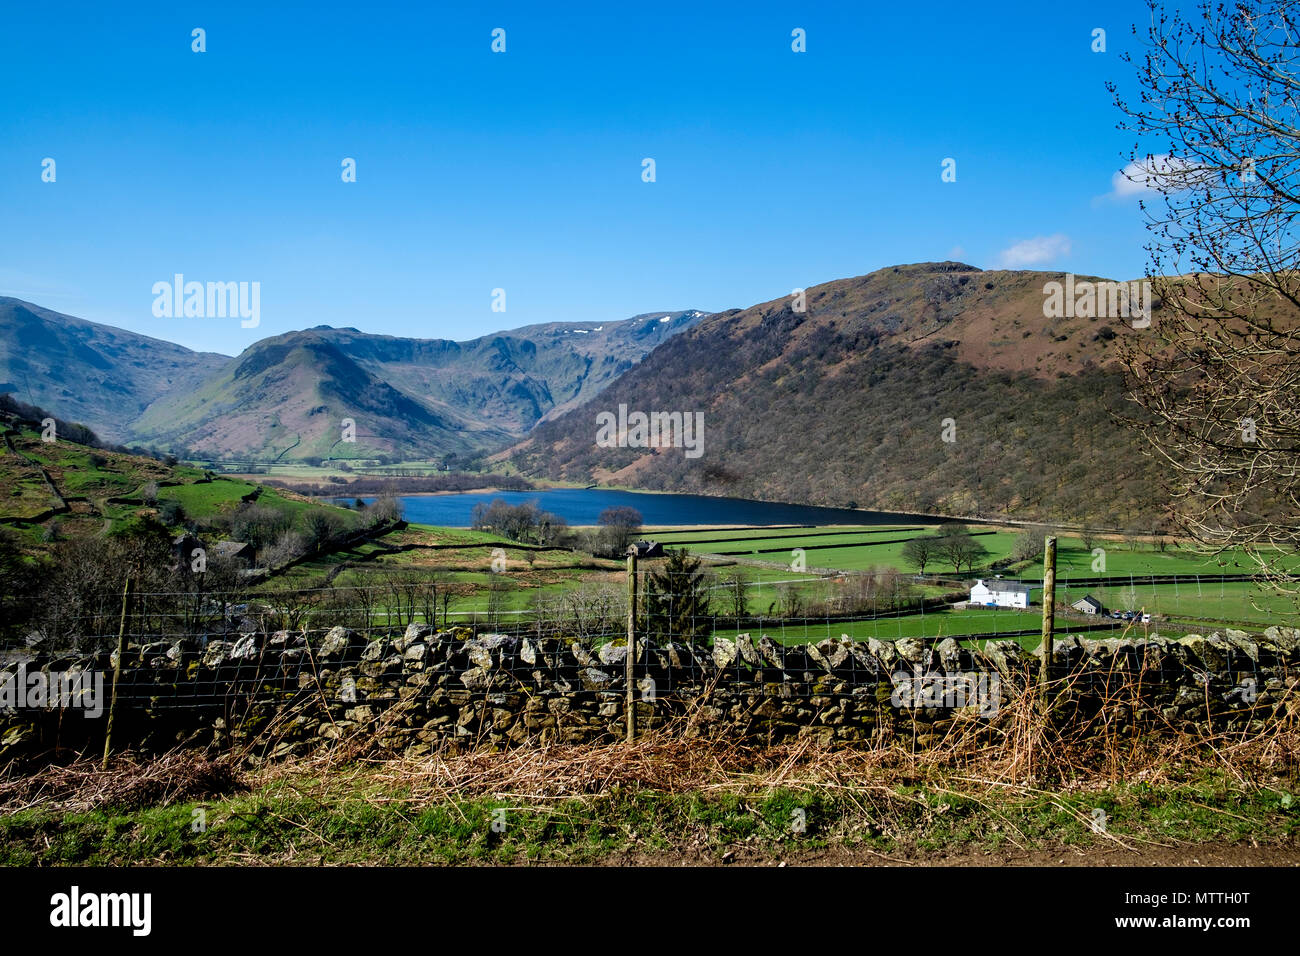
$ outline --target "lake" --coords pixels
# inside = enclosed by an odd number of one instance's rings
[[[511,504],[534,502],[542,509],[561,516],[572,526],[595,525],[601,512],[609,507],[630,506],[641,512],[646,527],[668,525],[689,526],[805,524],[846,524],[863,525],[915,523],[920,516],[886,512],[815,507],[686,494],[664,494],[596,489],[547,489],[522,492],[506,491],[401,497],[405,519],[411,522],[448,527],[470,527],[472,509],[477,503],[501,499]]]

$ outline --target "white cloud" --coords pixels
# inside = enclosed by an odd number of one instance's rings
[[[999,254],[999,264],[1005,268],[1020,268],[1045,263],[1069,254],[1071,250],[1071,240],[1063,234],[1058,233],[1050,236],[1042,236],[1018,241]]]
[[[1114,173],[1111,180],[1112,188],[1105,198],[1123,200],[1149,192],[1179,192],[1205,183],[1214,178],[1214,172],[1208,168],[1161,153],[1141,161],[1130,162],[1121,170]]]

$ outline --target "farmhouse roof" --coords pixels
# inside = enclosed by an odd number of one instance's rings
[[[991,591],[1001,593],[1019,593],[1028,594],[1033,590],[1032,586],[1021,582],[998,579],[983,580],[984,585]]]
[[[213,552],[218,555],[228,557],[238,557],[245,556],[253,550],[250,544],[243,542],[224,540],[215,543],[212,547]]]

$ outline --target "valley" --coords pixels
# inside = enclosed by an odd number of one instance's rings
[[[1300,0],[1059,4],[610,4],[200,5],[191,10],[71,2],[6,8],[0,181],[0,898],[17,945],[150,938],[161,945],[374,946],[381,902],[465,900],[472,879],[494,945],[534,930],[529,916],[599,909],[610,880],[665,884],[649,866],[718,866],[700,905],[751,924],[760,879],[820,912],[837,891],[899,913],[867,948],[916,947],[913,885],[933,866],[968,884],[982,866],[1006,899],[1034,899],[994,926],[1048,939],[1068,927],[1097,945],[1147,929],[1183,929],[1239,949],[1285,914],[1286,873],[1300,853]],[[282,914],[285,884],[330,913]]]

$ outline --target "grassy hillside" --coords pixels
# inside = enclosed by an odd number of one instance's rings
[[[1111,414],[1127,409],[1113,344],[1120,336],[1140,334],[1121,320],[1044,318],[1044,283],[1060,276],[1030,272],[985,272],[957,263],[901,266],[808,289],[806,313],[793,312],[789,298],[711,316],[688,332],[668,341],[589,404],[537,428],[529,438],[503,455],[525,475],[843,507],[850,506],[953,514],[1068,519],[1115,527],[1152,522],[1161,516],[1153,466],[1140,452],[1136,437],[1112,425]],[[681,449],[605,448],[596,446],[596,414],[616,410],[621,402],[631,410],[705,413],[704,454],[689,460]]]
[[[280,490],[263,488],[247,481],[209,475],[199,469],[63,440],[45,443],[36,429],[19,422],[0,420],[0,527],[17,533],[26,547],[34,551],[50,550],[57,542],[107,536],[141,517],[154,517],[178,534],[188,526],[215,525],[227,521],[252,501],[262,510],[277,512],[292,526],[303,526],[310,512],[330,512],[342,523],[350,519],[350,513]]]
[[[0,392],[11,392],[19,400],[48,408],[63,418],[84,423],[105,439],[123,443],[129,436],[127,425],[151,403],[172,392],[185,393],[228,361],[227,357],[211,353],[197,353],[174,344],[54,312],[14,298],[0,297]]]

